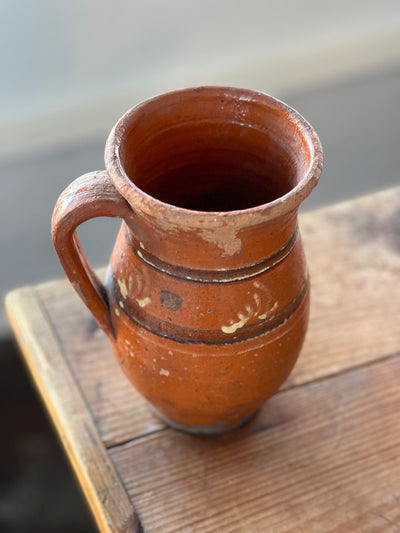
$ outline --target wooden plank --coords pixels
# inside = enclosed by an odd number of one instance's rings
[[[264,408],[256,419],[242,430],[217,438],[204,438],[185,435],[171,429],[110,450],[111,456],[138,511],[146,533],[162,532],[287,533],[331,531],[337,533],[372,532],[395,532],[400,528],[400,355],[277,394]]]
[[[399,325],[400,307],[400,187],[306,213],[301,218],[301,227],[310,268],[312,289],[310,327],[303,350],[290,383],[299,384],[372,361],[396,352],[400,344],[400,329]]]
[[[107,533],[132,532],[138,531],[139,523],[127,494],[118,476],[103,444],[71,370],[61,349],[55,332],[46,313],[41,306],[32,289],[26,288],[12,292],[8,296],[6,302],[9,317],[26,362],[58,432],[60,438],[85,494],[100,530]]]
[[[301,226],[312,280],[312,300],[310,325],[307,339],[298,363],[284,388],[296,386],[370,362],[394,353],[400,344],[400,329],[397,325],[400,308],[400,286],[398,282],[400,271],[400,187],[301,215]],[[88,311],[67,282],[51,282],[38,287],[38,294],[58,336],[59,341],[79,383],[92,412],[103,441],[110,446],[162,430],[164,426],[149,412],[145,403],[123,376],[115,361],[107,338],[96,326]]]

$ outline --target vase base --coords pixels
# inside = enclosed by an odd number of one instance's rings
[[[218,422],[210,426],[200,426],[181,424],[171,420],[161,414],[152,406],[150,406],[151,411],[163,422],[174,429],[190,434],[197,435],[211,436],[223,434],[232,431],[241,427],[252,420],[256,415],[258,410],[237,423],[230,425],[223,422]]]

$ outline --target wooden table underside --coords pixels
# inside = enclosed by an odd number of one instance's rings
[[[202,532],[392,532],[400,530],[400,187],[302,215],[301,226],[312,282],[312,308],[308,336],[296,368],[279,393],[272,398],[250,424],[230,434],[214,438],[188,436],[168,428],[152,415],[143,399],[125,379],[115,361],[109,343],[66,280],[15,290],[7,299],[8,313],[29,369],[52,418],[101,530],[105,531]]]

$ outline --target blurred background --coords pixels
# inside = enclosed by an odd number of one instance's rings
[[[321,182],[302,208],[309,209],[399,184],[400,152],[400,3],[396,0],[338,0],[334,2],[282,0],[278,3],[266,0],[228,1],[149,0],[145,2],[114,0],[70,0],[66,2],[0,0],[0,181],[2,189],[0,196],[0,296],[13,288],[63,276],[50,241],[50,218],[58,194],[76,177],[91,170],[104,168],[103,155],[104,143],[113,124],[129,107],[158,93],[182,87],[209,84],[233,85],[262,90],[286,102],[305,116],[319,133],[325,150],[326,163]],[[0,421],[8,437],[0,441],[0,532],[89,532],[92,527],[88,513],[30,386],[15,351],[3,307],[0,311],[0,373],[2,377]],[[101,219],[86,224],[79,232],[88,256],[95,266],[106,264],[119,222]]]

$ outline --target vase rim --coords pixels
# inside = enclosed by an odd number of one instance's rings
[[[127,201],[135,212],[155,218],[161,217],[167,222],[181,225],[183,221],[187,224],[194,227],[214,222],[218,225],[227,225],[234,219],[236,224],[242,222],[247,225],[257,224],[261,222],[275,219],[297,209],[301,203],[311,192],[318,182],[323,166],[323,152],[321,143],[316,132],[306,119],[294,109],[278,99],[263,92],[235,87],[215,86],[202,86],[175,90],[155,96],[140,103],[130,109],[121,117],[112,130],[107,140],[105,151],[105,161],[106,169],[115,187]],[[298,130],[309,151],[310,157],[309,165],[295,186],[285,193],[270,202],[243,209],[228,211],[208,211],[194,210],[167,203],[149,194],[140,188],[126,173],[121,161],[120,152],[129,126],[139,113],[144,113],[146,107],[158,103],[175,102],[182,98],[201,97],[199,95],[216,98],[224,96],[238,99],[243,102],[263,104],[282,113],[287,121]]]

